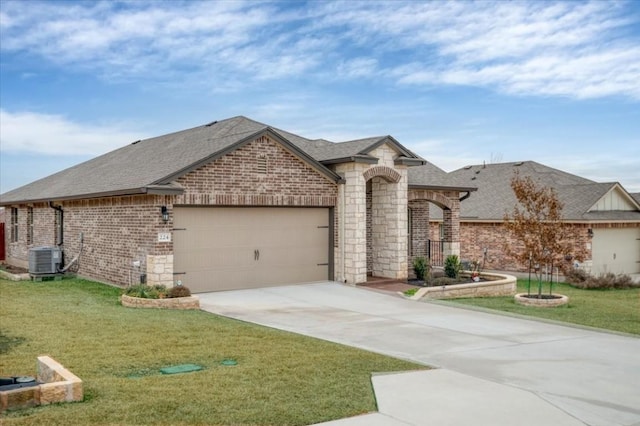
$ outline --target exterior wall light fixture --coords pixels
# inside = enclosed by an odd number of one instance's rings
[[[162,206],[161,207],[161,216],[164,223],[167,223],[169,219],[169,213],[167,208],[168,207],[164,205]]]
[[[587,231],[588,236],[590,239],[593,238],[594,235],[593,230],[592,228],[588,228]]]

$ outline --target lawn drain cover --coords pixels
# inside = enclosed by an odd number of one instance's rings
[[[228,366],[233,366],[237,365],[237,361],[233,359],[224,359],[221,363],[221,365]]]
[[[194,364],[184,364],[162,368],[159,370],[163,374],[177,374],[203,370],[202,366]]]

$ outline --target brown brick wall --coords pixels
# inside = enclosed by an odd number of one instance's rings
[[[54,227],[48,225],[54,221],[55,211],[46,204],[42,203],[35,203],[37,204],[23,205],[18,206],[18,242],[11,243],[11,226],[10,217],[11,207],[6,208],[8,220],[6,224],[5,231],[6,256],[8,261],[15,260],[14,264],[24,267],[28,267],[28,251],[30,248],[43,246],[51,246],[55,244],[55,232]],[[33,207],[33,241],[27,245],[28,211],[29,207]]]
[[[458,198],[458,193],[453,194],[449,193],[445,193],[450,200],[450,208],[443,210],[444,235],[442,240],[446,241],[457,242],[461,241],[460,228],[460,202]]]
[[[83,237],[83,246],[79,265],[78,274],[102,281],[125,285],[139,282],[141,274],[146,273],[146,255],[172,254],[172,243],[157,243],[158,232],[171,232],[172,222],[166,224],[161,220],[160,206],[170,201],[170,197],[154,196],[126,196],[100,199],[64,202],[64,216],[66,261],[69,262],[79,252],[81,232]],[[140,267],[133,266],[133,261],[140,261]]]
[[[178,179],[178,183],[185,187],[185,194],[176,197],[175,204],[274,206],[323,206],[332,207],[336,205],[337,193],[337,184],[295,156],[279,144],[266,137],[262,137]]]
[[[83,247],[77,271],[79,275],[106,282],[122,285],[139,282],[140,274],[146,272],[146,256],[173,254],[173,243],[157,243],[158,232],[172,232],[173,204],[272,206],[335,206],[337,195],[337,185],[278,144],[265,137],[246,145],[178,179],[186,194],[178,196],[155,196],[149,195],[114,197],[55,203],[64,209],[64,246],[66,262],[70,262],[80,250],[80,235],[83,234]],[[27,205],[19,205],[19,242],[10,244],[10,231],[6,232],[8,263],[28,267],[28,249],[37,246],[50,246],[55,244],[55,210],[44,203],[33,205],[34,219],[34,244],[26,245],[27,225]],[[162,204],[169,208],[170,218],[168,224],[162,223],[160,211]],[[133,261],[140,261],[140,267],[133,267]]]
[[[409,253],[408,264],[409,274],[413,275],[413,262],[417,256],[427,257],[427,252],[426,248],[430,230],[429,217],[429,201],[425,200],[412,200],[407,204],[411,210],[411,230],[409,244]]]
[[[522,246],[508,234],[502,223],[483,223],[463,222],[461,225],[461,259],[466,260],[482,260],[484,247],[487,249],[487,260],[485,264],[485,269],[513,271],[524,271],[528,270],[528,265],[518,264],[512,257],[507,255],[504,244],[508,243],[515,249]],[[587,228],[591,226],[584,224],[576,224],[572,226],[578,227],[578,240],[573,243],[577,246],[585,248],[589,241],[587,235]],[[592,253],[587,253],[589,259]]]
[[[160,216],[160,206],[167,201],[165,197],[151,196],[137,196],[133,197],[117,197],[56,203],[64,209],[64,241],[62,245],[67,265],[80,251],[80,236],[82,232],[84,242],[82,252],[78,264],[71,269],[80,275],[103,281],[124,285],[133,281],[138,282],[140,273],[145,271],[146,254],[165,254],[172,251],[171,243],[157,243],[157,232],[170,230],[171,225],[162,223]],[[9,243],[7,260],[13,264],[28,267],[28,250],[33,247],[55,246],[55,210],[45,204],[34,204],[33,208],[34,220],[34,244],[26,244],[27,226],[27,205],[19,206],[19,242]],[[141,260],[141,268],[133,268],[133,260]]]

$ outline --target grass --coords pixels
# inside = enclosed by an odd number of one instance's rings
[[[515,303],[512,297],[503,297],[456,299],[455,303],[470,305],[529,316],[565,322],[598,328],[634,334],[640,334],[640,288],[621,290],[592,290],[578,289],[564,283],[554,284],[553,292],[563,294],[569,297],[568,305],[552,308],[540,308],[523,306]],[[527,279],[519,279],[518,284],[518,292],[527,292]],[[537,286],[532,283],[531,293],[537,292]],[[548,293],[548,285],[545,284],[543,291]]]
[[[303,425],[351,416],[377,410],[369,375],[373,372],[416,370],[423,366],[332,343],[246,323],[198,311],[179,311],[123,308],[118,302],[119,290],[102,284],[76,279],[44,283],[0,281],[0,376],[35,375],[36,356],[48,354],[84,380],[85,401],[11,411],[3,414],[0,423],[5,425],[165,424],[252,425]],[[187,363],[203,365],[204,371],[175,375],[160,375],[158,368]],[[237,366],[224,366],[220,363],[228,357],[238,361]]]

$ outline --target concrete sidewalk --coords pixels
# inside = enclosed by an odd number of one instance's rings
[[[577,425],[639,425],[640,419],[640,339],[636,338],[457,308],[437,304],[413,302],[389,295],[334,283],[313,284],[204,294],[199,294],[202,309],[222,315],[340,343],[441,368],[437,370],[376,376],[372,378],[380,413],[327,423],[337,425]]]
[[[371,414],[319,424],[327,426],[388,425],[418,426],[433,425],[507,425],[530,426],[552,425],[557,426],[581,426],[583,423],[529,392],[443,369],[383,375],[376,375],[372,378],[379,411]]]

